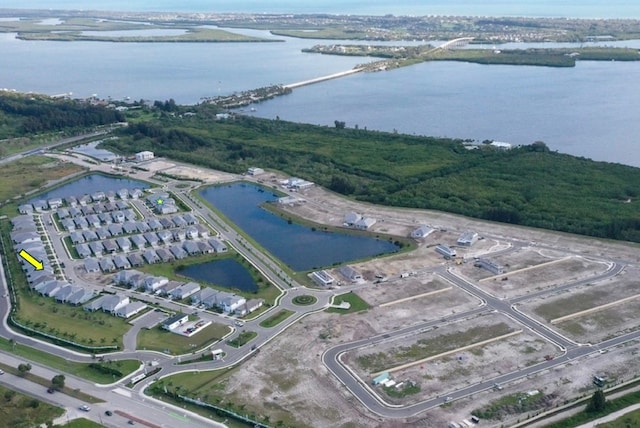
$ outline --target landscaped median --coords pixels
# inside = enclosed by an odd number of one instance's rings
[[[237,338],[227,341],[228,345],[236,348],[240,348],[252,340],[257,337],[258,333],[253,331],[244,331],[239,334]]]
[[[45,365],[53,369],[69,374],[80,377],[93,382],[103,384],[110,384],[123,378],[132,373],[140,367],[140,361],[132,359],[126,360],[96,360],[91,363],[85,363],[75,362],[23,345],[12,342],[0,337],[0,349],[33,362]]]
[[[290,316],[294,314],[295,312],[286,309],[282,309],[271,316],[260,322],[260,326],[265,328],[269,328],[274,327],[282,322]]]
[[[344,314],[348,314],[352,313],[366,310],[372,307],[365,301],[356,294],[352,292],[342,294],[334,297],[332,305],[335,307],[326,308],[326,312]],[[342,309],[337,307],[345,302],[350,304],[349,309]]]

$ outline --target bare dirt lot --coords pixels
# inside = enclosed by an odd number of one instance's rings
[[[230,174],[205,168],[196,167],[162,159],[157,159],[141,164],[141,167],[152,172],[161,172],[176,177],[187,179],[192,179],[201,180],[207,183],[211,183],[223,181],[229,181],[237,176]]]

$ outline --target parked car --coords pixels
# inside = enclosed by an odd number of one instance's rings
[[[50,387],[47,389],[47,393],[52,394],[55,392],[55,389],[51,387]]]
[[[0,375],[3,375],[4,373],[4,372],[1,368],[0,370]]]
[[[105,410],[105,415],[108,416],[112,416],[113,413],[109,410],[107,410],[106,412]]]
[[[83,405],[79,407],[79,410],[87,412],[88,412],[92,409],[90,407],[86,405]]]

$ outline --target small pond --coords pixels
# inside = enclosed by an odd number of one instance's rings
[[[126,178],[109,176],[101,174],[91,174],[82,177],[38,195],[30,200],[30,202],[41,199],[48,199],[56,197],[64,198],[70,196],[80,196],[98,191],[106,192],[110,190],[116,191],[123,188],[132,189],[137,188],[144,189],[150,186],[143,182]]]
[[[178,271],[178,273],[199,282],[204,282],[231,289],[237,289],[244,292],[254,292],[258,291],[258,287],[253,278],[244,266],[234,259],[230,258],[225,258],[204,263],[188,266]]]

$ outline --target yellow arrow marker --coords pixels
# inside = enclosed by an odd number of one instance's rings
[[[20,256],[35,268],[36,271],[41,270],[43,270],[44,266],[43,262],[40,261],[35,258],[25,250],[21,250],[19,253],[19,257]]]

